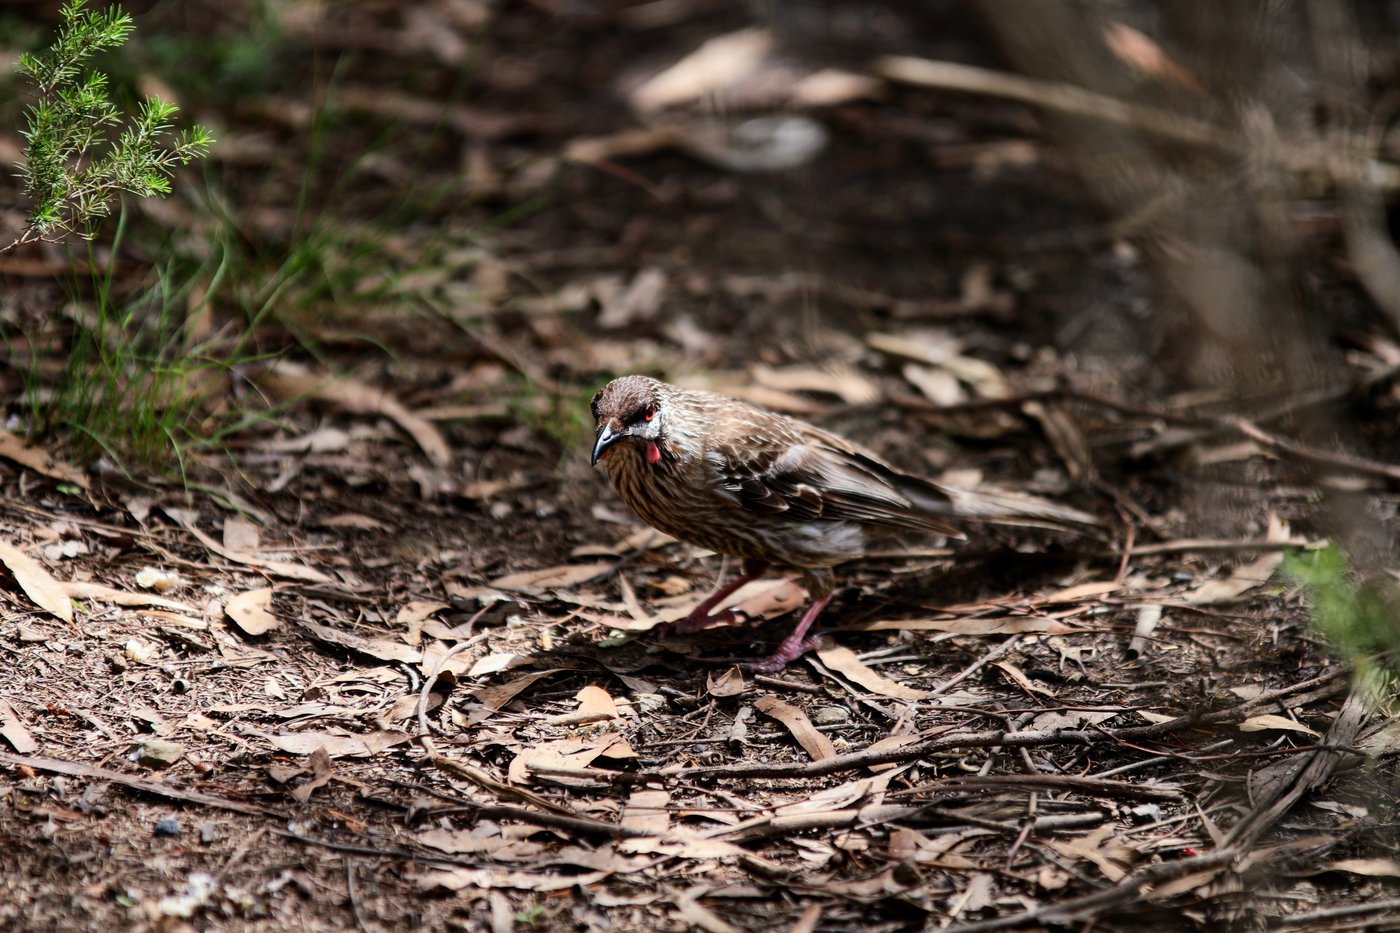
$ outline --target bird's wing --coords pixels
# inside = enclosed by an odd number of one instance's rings
[[[769,442],[727,444],[710,450],[707,459],[719,486],[744,510],[766,515],[782,514],[795,520],[853,521],[931,531],[961,537],[956,528],[918,508],[894,487],[892,470],[875,457],[835,437],[816,430],[782,431],[784,436],[762,439]]]

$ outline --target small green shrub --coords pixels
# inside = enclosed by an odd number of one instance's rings
[[[1324,548],[1287,554],[1282,569],[1284,576],[1303,587],[1311,605],[1313,626],[1335,651],[1355,667],[1358,675],[1382,691],[1394,686],[1400,668],[1400,602],[1393,591],[1387,592],[1372,582],[1358,580],[1345,554],[1333,543]]]
[[[26,228],[3,251],[37,240],[57,241],[75,233],[91,239],[97,221],[109,215],[122,192],[144,197],[168,196],[174,168],[206,155],[214,137],[199,125],[175,133],[172,123],[178,107],[149,96],[129,122],[108,98],[108,78],[100,72],[83,73],[85,62],[97,52],[121,46],[135,27],[129,15],[116,6],[102,11],[86,10],[86,0],[69,0],[62,9],[63,25],[47,51],[20,55],[17,70],[35,83],[38,99],[27,111],[25,162],[19,167],[25,193],[32,201]],[[115,141],[109,135],[120,127]]]

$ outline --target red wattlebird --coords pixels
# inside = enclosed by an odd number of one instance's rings
[[[776,671],[816,645],[808,633],[835,590],[834,565],[864,556],[872,532],[905,528],[963,539],[955,521],[967,519],[1015,524],[1098,525],[1097,519],[1082,512],[1033,498],[961,490],[900,471],[865,448],[809,424],[734,399],[707,392],[682,389],[645,376],[631,375],[609,382],[591,401],[597,430],[591,461],[602,462],[618,495],[643,521],[680,540],[743,560],[742,575],[719,588],[673,629],[689,633],[734,619],[733,613],[712,611],[729,595],[773,564],[800,569],[811,600],[794,630],[770,657],[745,665],[754,671]]]

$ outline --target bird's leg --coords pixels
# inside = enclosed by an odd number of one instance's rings
[[[815,649],[820,643],[820,636],[807,637],[807,633],[819,615],[832,599],[832,592],[814,600],[807,608],[798,624],[772,655],[765,659],[743,663],[742,668],[759,673],[771,673],[782,669],[789,663],[804,654]]]
[[[669,625],[667,629],[667,634],[685,635],[701,631],[737,620],[737,615],[732,609],[712,614],[712,610],[741,587],[764,573],[767,568],[766,562],[754,560],[745,560],[741,574],[719,588],[695,607],[689,615]]]

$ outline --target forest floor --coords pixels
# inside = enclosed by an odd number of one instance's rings
[[[1229,421],[1226,397],[1169,392],[1173,333],[1138,245],[1116,236],[1026,107],[887,84],[827,84],[819,107],[808,60],[787,57],[718,124],[694,114],[663,124],[637,116],[652,77],[712,39],[753,24],[721,3],[673,23],[571,3],[353,3],[332,21],[321,4],[199,3],[159,4],[137,21],[138,84],[160,88],[219,137],[204,181],[191,173],[169,201],[136,203],[122,250],[95,244],[118,300],[146,295],[169,250],[188,268],[188,327],[206,347],[227,346],[229,322],[256,320],[236,366],[195,368],[205,444],[185,443],[178,471],[119,467],[58,430],[29,447],[0,434],[0,926],[12,930],[746,930],[1380,928],[1398,923],[1395,811],[1400,727],[1368,703],[1320,636],[1284,555],[1322,546],[1317,485],[1298,482],[1271,423]],[[642,527],[589,465],[588,397],[612,375],[638,370],[744,397],[843,432],[906,468],[956,484],[1019,490],[1069,503],[1104,520],[1102,534],[972,527],[965,545],[911,537],[843,570],[822,649],[769,676],[712,660],[771,651],[805,594],[779,572],[735,594],[749,622],[682,639],[651,631],[697,604],[732,565]],[[4,397],[20,399],[30,364],[53,377],[91,296],[68,273],[86,252],[43,247],[0,256],[5,327],[54,341],[10,342]],[[863,48],[1002,66],[977,28],[957,12],[860,16],[834,4],[816,25],[822,39],[853,29],[851,45],[822,46],[796,14],[784,36],[822,61],[858,61]],[[769,110],[828,137],[786,172],[749,172],[738,144],[714,133]],[[1396,479],[1373,454],[1348,474],[1347,494],[1393,524]],[[1359,436],[1394,455],[1397,397],[1382,383],[1357,419]],[[1377,360],[1356,352],[1358,383]]]

